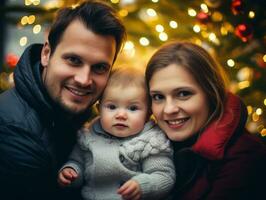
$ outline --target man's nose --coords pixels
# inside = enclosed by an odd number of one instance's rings
[[[90,67],[86,66],[83,67],[78,69],[78,71],[76,73],[74,78],[76,82],[80,84],[81,86],[85,87],[91,84],[92,82],[91,74],[91,70]]]

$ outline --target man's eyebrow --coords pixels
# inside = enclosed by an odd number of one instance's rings
[[[108,66],[106,67],[111,67],[111,64],[107,62],[100,62],[98,63],[92,64],[92,66],[103,65]]]
[[[71,56],[75,56],[77,58],[82,59],[82,57],[75,53],[71,52],[65,52],[67,53],[63,53],[62,56],[64,57]]]

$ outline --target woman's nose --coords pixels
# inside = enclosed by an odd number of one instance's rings
[[[166,100],[163,111],[165,114],[170,114],[175,113],[179,111],[179,108],[178,103],[173,100]]]

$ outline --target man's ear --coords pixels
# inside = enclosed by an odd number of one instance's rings
[[[48,65],[51,54],[51,49],[49,44],[48,41],[46,41],[42,49],[41,54],[41,63],[43,67],[49,66]]]

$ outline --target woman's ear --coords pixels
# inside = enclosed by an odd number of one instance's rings
[[[49,44],[48,41],[46,41],[42,49],[41,54],[41,63],[43,67],[49,66],[48,65],[51,54],[51,49]]]
[[[152,111],[149,105],[151,104],[148,104],[148,107],[146,117],[146,122],[152,119]]]
[[[97,112],[100,113],[100,102],[98,100],[95,105],[96,109]]]

